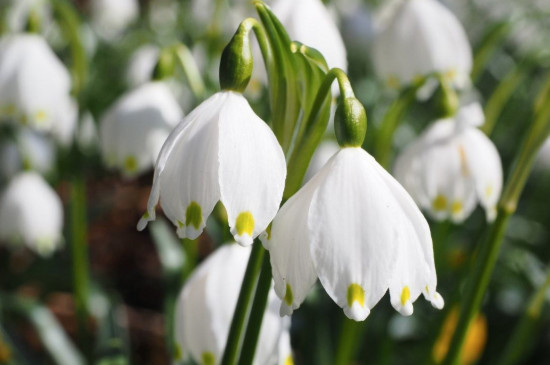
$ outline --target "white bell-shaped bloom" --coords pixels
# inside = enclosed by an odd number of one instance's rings
[[[310,288],[318,278],[330,297],[341,307],[349,318],[363,321],[389,288],[392,306],[405,316],[413,313],[412,304],[421,293],[437,308],[443,307],[443,300],[436,290],[437,281],[429,226],[414,202],[404,188],[365,151],[357,146],[340,149],[315,176],[284,204],[272,223],[271,230],[262,235],[262,240],[270,254],[276,294],[283,300],[280,310],[281,314],[289,315],[303,302]]]
[[[52,141],[45,136],[26,128],[20,131],[17,136],[15,141],[0,141],[0,177],[6,179],[10,178],[20,171],[27,169],[35,171],[41,174],[46,174],[52,171],[55,163],[56,153],[55,147]]]
[[[153,185],[146,213],[138,224],[138,229],[144,229],[147,223],[155,218],[155,209],[160,199],[164,213],[176,226],[179,237],[194,239],[200,235],[216,203],[221,200],[226,209],[230,228],[235,240],[242,245],[249,245],[269,224],[278,210],[285,184],[286,166],[283,152],[271,129],[254,112],[242,94],[230,91],[223,91],[215,94],[202,103],[181,121],[171,134],[162,148],[156,163]]]
[[[26,34],[4,37],[0,43],[0,118],[12,120],[29,126],[37,130],[51,133],[59,139],[61,143],[67,144],[71,141],[76,123],[76,104],[70,96],[71,84],[70,74],[67,69],[56,56],[41,36]]]
[[[347,58],[346,51],[343,40],[333,18],[321,0],[302,0],[298,1],[290,0],[275,0],[272,5],[272,9],[274,13],[285,27],[291,39],[298,41],[321,52],[327,61],[329,68],[340,68],[347,71]]]
[[[177,102],[167,86],[161,82],[151,82],[140,86],[121,97],[106,113],[101,120],[100,129],[101,150],[107,165],[121,170],[124,175],[131,177],[149,169],[153,166],[162,147],[168,136],[177,123],[181,120],[183,113]]]
[[[137,49],[131,56],[126,75],[127,84],[131,87],[136,87],[149,81],[152,79],[153,73],[160,54],[160,48],[151,44],[147,44]]]
[[[136,0],[92,0],[90,5],[91,7],[91,23],[93,28],[100,37],[107,41],[113,41],[120,37],[129,25],[139,17],[139,2]]]
[[[233,316],[249,256],[251,251],[250,247],[243,248],[235,244],[227,244],[218,249],[207,258],[193,273],[184,286],[179,297],[176,308],[176,322],[175,326],[177,343],[184,357],[191,357],[196,363],[211,365],[219,364],[226,344],[231,322]],[[281,318],[278,314],[278,308],[280,301],[271,290],[263,320],[253,365],[277,365],[284,362],[290,355],[290,348],[288,332],[289,322],[288,318]]]
[[[502,165],[497,149],[488,137],[473,125],[479,125],[478,111],[472,105],[470,110],[461,110],[455,118],[436,121],[411,144],[405,148],[396,161],[394,170],[396,178],[400,181],[422,209],[438,220],[450,219],[457,224],[464,221],[474,209],[478,201],[486,211],[488,221],[495,219],[496,207],[502,188]]]
[[[443,5],[436,0],[396,0],[388,2],[385,9],[381,10],[378,18],[377,31],[374,41],[372,54],[375,68],[380,77],[386,80],[389,86],[397,88],[408,84],[419,78],[436,73],[445,76],[458,88],[463,88],[469,84],[469,76],[472,66],[472,51],[463,27],[455,16]]]
[[[43,179],[40,175],[32,172],[24,172],[13,178],[3,193],[0,202],[0,240],[16,244],[22,242],[30,248],[40,254],[47,255],[54,251],[62,241],[63,209],[62,203],[58,195]]]

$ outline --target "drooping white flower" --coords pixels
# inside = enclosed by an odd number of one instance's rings
[[[47,174],[53,169],[55,161],[56,153],[54,144],[50,139],[43,135],[26,128],[20,131],[14,141],[2,141],[0,144],[0,178],[8,179],[24,169],[29,169],[37,172],[41,174]]]
[[[60,198],[55,192],[43,179],[40,175],[32,172],[24,172],[13,178],[3,193],[0,202],[0,240],[17,244],[21,242],[25,244],[30,248],[40,254],[47,255],[54,251],[62,241],[63,207]]]
[[[223,246],[210,255],[194,272],[183,287],[177,303],[176,312],[176,322],[175,326],[177,343],[184,357],[190,357],[197,363],[210,365],[219,364],[226,344],[230,326],[250,252],[250,248],[244,248],[234,244],[229,244]],[[271,289],[261,329],[253,365],[273,365],[283,363],[290,355],[290,348],[288,332],[289,322],[288,318],[282,318],[278,315],[277,308],[280,302]]]
[[[494,220],[496,213],[496,207],[502,188],[502,165],[497,149],[487,136],[474,126],[480,124],[479,111],[474,104],[466,108],[461,108],[455,118],[436,121],[397,157],[394,171],[396,176],[422,209],[438,220],[450,219],[454,222],[459,223],[466,219],[474,209],[478,201],[486,211],[487,219]]]
[[[273,2],[272,9],[274,13],[280,20],[286,29],[291,39],[296,40],[308,46],[316,49],[322,53],[326,60],[329,68],[340,68],[347,71],[347,57],[344,43],[337,27],[330,13],[320,0],[302,0],[298,1],[290,0],[277,0]]]
[[[0,43],[0,118],[12,120],[30,126],[36,130],[52,133],[61,143],[68,144],[72,139],[77,117],[76,104],[70,95],[71,85],[70,75],[67,69],[52,51],[41,36],[26,34],[6,36]]]
[[[397,88],[407,85],[419,78],[436,73],[445,76],[458,88],[463,88],[469,84],[469,76],[472,66],[472,51],[463,27],[455,16],[443,5],[436,0],[396,0],[389,2],[379,15],[377,31],[372,50],[374,66],[379,76],[385,80],[389,86]]]
[[[91,0],[91,23],[93,28],[100,37],[107,41],[113,41],[120,37],[129,25],[139,17],[139,4],[137,0]]]
[[[159,47],[151,44],[147,44],[140,47],[131,55],[129,64],[127,69],[126,78],[128,85],[133,88],[150,81],[152,78],[155,66],[159,58],[160,52]]]
[[[278,210],[285,184],[286,166],[283,152],[271,129],[255,114],[242,94],[230,91],[223,91],[215,94],[202,103],[191,113],[185,117],[169,136],[160,153],[156,164],[153,185],[148,203],[147,212],[138,224],[138,229],[144,229],[147,223],[155,218],[155,209],[160,199],[164,213],[176,226],[179,237],[194,239],[200,235],[216,203],[221,200],[227,210],[229,226],[236,241],[243,245],[250,245],[253,239],[266,229]]]
[[[150,169],[155,162],[163,144],[174,126],[181,120],[183,113],[174,97],[166,85],[161,82],[151,82],[142,85],[124,95],[107,111],[100,124],[100,137],[102,154],[108,166],[118,168],[127,176],[131,177]]]
[[[330,297],[341,307],[349,318],[363,321],[389,288],[392,306],[405,316],[413,313],[412,304],[421,293],[437,308],[443,307],[443,300],[436,290],[437,281],[429,226],[412,199],[400,184],[379,165],[370,155],[359,147],[346,147],[338,151],[316,175],[285,203],[273,221],[271,230],[261,237],[270,254],[276,293],[283,301],[280,312],[288,315],[298,308],[305,298],[308,291],[318,278]]]

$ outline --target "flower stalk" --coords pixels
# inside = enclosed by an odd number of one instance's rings
[[[544,105],[535,114],[535,118],[513,165],[510,176],[500,201],[496,220],[489,228],[488,234],[482,239],[478,253],[472,265],[472,271],[467,280],[457,327],[451,341],[448,352],[443,364],[450,365],[458,364],[462,347],[464,343],[468,327],[479,310],[500,250],[510,217],[514,214],[520,196],[530,172],[538,150],[550,131],[550,99],[546,98]],[[547,91],[543,87],[543,92]]]

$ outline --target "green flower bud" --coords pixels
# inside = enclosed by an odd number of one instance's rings
[[[249,34],[250,28],[246,23],[242,23],[235,34],[222,53],[219,72],[219,77],[221,89],[242,92],[244,91],[251,77],[253,68],[253,62],[252,51],[250,45]]]
[[[174,74],[175,66],[175,61],[174,52],[172,48],[163,49],[155,66],[153,73],[153,80],[161,80],[170,77]]]
[[[343,99],[336,109],[334,120],[335,133],[338,142],[341,147],[360,147],[364,140],[367,128],[367,117],[364,107],[358,99],[354,97],[348,97]]]

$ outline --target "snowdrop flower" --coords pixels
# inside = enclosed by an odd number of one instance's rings
[[[172,129],[181,119],[183,114],[177,102],[166,85],[161,82],[151,82],[143,85],[122,96],[106,113],[101,120],[100,129],[101,150],[107,165],[119,169],[128,177],[137,175],[151,168],[156,160],[162,146]]]
[[[3,141],[0,145],[0,176],[6,179],[10,178],[23,169],[28,169],[36,171],[42,174],[47,174],[53,169],[56,156],[55,146],[51,140],[43,135],[25,128],[21,130],[17,136],[15,141]]]
[[[244,248],[234,244],[227,244],[218,249],[205,260],[194,272],[183,287],[176,306],[176,340],[181,354],[185,357],[190,357],[197,363],[210,365],[219,364],[226,344],[230,326],[250,252],[250,248]],[[280,318],[277,310],[280,301],[271,290],[259,337],[258,346],[253,364],[260,365],[268,365],[283,364],[290,359],[287,363],[292,363],[288,331],[289,323],[288,318]]]
[[[241,26],[223,53],[220,68],[220,83],[223,89],[206,100],[180,122],[172,132],[163,146],[156,163],[152,190],[148,202],[147,211],[138,224],[138,230],[144,229],[147,223],[155,218],[155,209],[160,199],[164,213],[175,225],[180,238],[197,238],[202,232],[207,219],[218,200],[223,203],[227,211],[229,226],[236,241],[242,245],[250,245],[257,236],[266,229],[278,210],[285,184],[286,166],[284,154],[273,132],[254,112],[242,94],[250,78],[252,67],[252,59],[247,30]]]
[[[262,235],[262,240],[270,254],[276,294],[283,300],[280,310],[281,315],[290,315],[304,300],[309,289],[318,278],[330,297],[341,307],[349,318],[358,321],[365,319],[374,305],[379,301],[389,288],[392,306],[405,316],[413,313],[413,303],[421,293],[437,308],[443,308],[443,300],[436,290],[437,281],[429,226],[412,199],[400,184],[375,161],[361,146],[366,129],[366,115],[364,109],[356,98],[346,98],[336,112],[335,127],[338,141],[341,147],[317,174],[284,204],[272,223],[271,230]]]
[[[53,189],[37,174],[31,172],[25,172],[14,177],[3,193],[0,202],[0,240],[15,243],[22,242],[30,248],[40,254],[47,255],[52,253],[62,241],[63,207],[60,199]]]
[[[160,55],[160,50],[158,46],[147,44],[137,49],[131,56],[126,75],[127,84],[133,88],[145,83],[151,80],[153,75],[154,70]]]
[[[457,224],[464,221],[474,209],[478,201],[486,211],[488,221],[495,219],[496,207],[502,188],[502,169],[500,157],[494,145],[475,125],[480,125],[480,109],[474,106],[462,107],[455,118],[439,120],[434,123],[403,151],[401,155],[397,158],[394,171],[396,177],[413,197],[421,208],[438,220],[450,219]]]
[[[409,84],[420,78],[435,73],[443,75],[457,88],[465,88],[469,83],[469,76],[472,66],[472,51],[464,30],[455,16],[443,5],[436,0],[395,0],[388,3],[380,13],[378,19],[377,33],[374,40],[373,49],[373,60],[376,71],[391,87],[398,88]]]
[[[127,27],[139,17],[139,4],[137,0],[91,0],[91,24],[100,37],[107,41],[113,41],[120,37]]]
[[[70,97],[71,83],[70,75],[67,69],[55,55],[41,36],[26,34],[7,36],[0,43],[0,118],[19,122],[40,131],[52,133],[60,142],[67,144],[71,141],[76,123],[77,111],[75,101]]]
[[[337,27],[330,13],[323,4],[321,0],[302,0],[298,1],[290,0],[278,0],[273,2],[272,8],[273,12],[280,20],[286,29],[291,38],[320,51],[326,59],[329,68],[339,68],[347,71],[347,57],[344,43]]]

